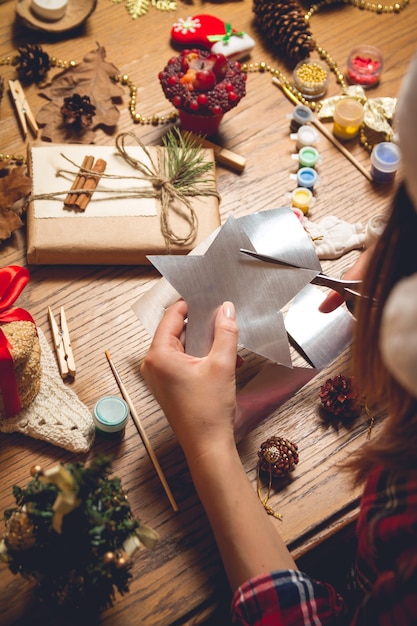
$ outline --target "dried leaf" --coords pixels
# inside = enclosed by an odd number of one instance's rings
[[[0,242],[9,238],[13,231],[21,227],[23,223],[19,216],[23,211],[23,200],[27,197],[31,190],[32,186],[31,178],[26,175],[26,170],[25,166],[13,167],[9,167],[8,162],[0,162]]]
[[[0,208],[0,242],[4,241],[10,237],[13,231],[17,230],[24,224],[20,218],[14,211],[7,209]]]
[[[41,129],[41,136],[43,140],[57,143],[64,142],[93,143],[96,128],[102,127],[111,131],[116,125],[120,116],[120,112],[115,103],[122,100],[123,92],[122,87],[114,82],[112,77],[120,73],[118,68],[112,64],[105,61],[106,54],[104,47],[98,46],[98,48],[88,53],[80,64],[72,68],[66,69],[54,77],[50,86],[42,91],[41,95],[51,101],[39,111],[36,120]],[[60,111],[65,97],[71,97],[75,92],[82,96],[88,96],[96,109],[92,127],[83,132],[78,131],[65,126]]]

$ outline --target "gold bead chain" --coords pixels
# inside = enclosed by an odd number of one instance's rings
[[[0,162],[5,161],[12,161],[16,162],[17,165],[26,163],[26,159],[23,155],[19,154],[16,155],[12,154],[4,153],[0,153]]]
[[[137,104],[137,87],[130,79],[128,75],[125,74],[121,75],[116,75],[112,76],[112,80],[128,87],[130,94],[129,109],[132,120],[135,124],[142,124],[140,125],[150,124],[156,126],[160,124],[171,123],[175,122],[178,116],[177,110],[164,115],[158,115],[154,114],[147,117],[137,112],[136,108]]]
[[[67,61],[59,59],[56,57],[49,57],[49,62],[51,67],[55,67],[63,69],[73,68],[77,65],[75,61],[71,60],[72,61]],[[10,65],[13,66],[17,65],[19,57],[17,55],[13,56],[7,56],[0,59],[0,66]]]
[[[305,21],[308,23],[311,17],[321,9],[322,7],[331,5],[336,3],[341,3],[353,6],[362,10],[366,10],[380,14],[385,14],[399,13],[409,4],[409,0],[403,0],[400,2],[389,5],[387,5],[380,3],[374,3],[363,0],[338,0],[338,2],[334,0],[323,0],[312,5],[305,16]]]

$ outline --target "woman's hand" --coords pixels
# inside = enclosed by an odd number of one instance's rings
[[[344,279],[349,280],[358,280],[362,279],[365,273],[368,262],[371,255],[371,248],[369,248],[360,255],[355,263],[343,276]],[[335,291],[331,291],[319,306],[319,310],[324,313],[328,313],[333,311],[344,302],[343,296]]]
[[[203,454],[208,446],[215,446],[220,441],[229,441],[234,446],[233,424],[236,407],[235,373],[238,335],[234,305],[229,302],[224,303],[216,313],[213,343],[210,352],[206,357],[198,358],[185,353],[181,338],[184,328],[184,320],[187,314],[187,304],[183,301],[179,301],[168,309],[155,334],[150,349],[141,366],[141,373],[160,405],[174,430],[187,457]]]

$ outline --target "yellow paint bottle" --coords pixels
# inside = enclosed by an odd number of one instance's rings
[[[343,98],[336,104],[333,117],[334,122],[333,129],[333,133],[335,137],[341,140],[349,140],[357,136],[364,117],[364,107],[359,101],[353,98]]]

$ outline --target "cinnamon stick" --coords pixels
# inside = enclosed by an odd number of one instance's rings
[[[83,188],[87,178],[88,174],[84,170],[89,170],[93,166],[94,160],[94,156],[86,155],[83,161],[79,172],[75,178],[69,192],[79,189]],[[74,194],[68,193],[64,201],[64,206],[68,207],[73,208],[77,201],[78,195]]]
[[[85,210],[91,198],[92,194],[94,190],[97,186],[103,172],[105,171],[107,164],[105,160],[98,158],[92,168],[88,168],[91,170],[82,188],[84,192],[78,195],[75,203],[75,207],[82,211]]]

